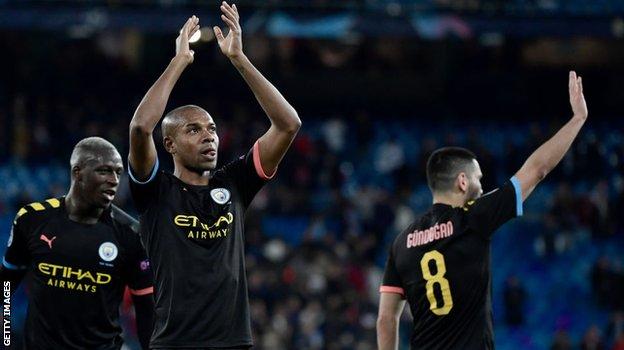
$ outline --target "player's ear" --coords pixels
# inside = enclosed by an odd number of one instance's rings
[[[176,149],[175,144],[173,140],[170,136],[165,136],[163,139],[163,144],[166,151],[172,155],[176,153]]]
[[[468,191],[469,185],[469,180],[467,175],[463,172],[460,172],[457,178],[457,184],[460,190],[465,193],[466,192]]]

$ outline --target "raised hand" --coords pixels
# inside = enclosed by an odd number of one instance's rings
[[[242,31],[239,22],[239,14],[235,4],[230,6],[227,2],[223,1],[220,7],[222,13],[221,18],[227,25],[229,29],[227,36],[225,36],[219,26],[212,27],[219,46],[221,50],[228,58],[233,59],[237,58],[243,55],[242,46]]]
[[[188,19],[182,28],[179,35],[176,39],[176,56],[181,58],[188,64],[192,63],[194,59],[194,51],[190,50],[189,43],[189,39],[200,29],[199,22],[199,18],[194,15]]]
[[[579,118],[585,120],[588,115],[588,111],[585,99],[583,93],[582,79],[579,75],[577,78],[576,72],[570,70],[569,77],[569,92],[570,102],[575,118]]]

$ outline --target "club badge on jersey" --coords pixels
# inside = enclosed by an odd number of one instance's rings
[[[98,252],[101,259],[107,262],[109,262],[114,261],[118,254],[118,249],[115,244],[114,244],[110,242],[105,242],[100,245]]]
[[[213,200],[217,203],[222,205],[227,203],[230,199],[231,196],[229,191],[227,189],[223,188],[217,188],[210,191],[210,194]]]

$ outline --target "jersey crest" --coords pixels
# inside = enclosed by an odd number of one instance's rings
[[[114,261],[118,254],[118,249],[115,244],[114,244],[110,242],[105,242],[100,245],[98,252],[101,259],[107,262]]]
[[[217,203],[222,205],[226,203],[230,200],[231,196],[230,192],[226,189],[224,188],[217,188],[210,191],[210,194],[213,200]]]

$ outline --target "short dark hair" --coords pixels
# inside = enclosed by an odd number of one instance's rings
[[[452,190],[456,177],[462,172],[468,172],[468,167],[472,165],[472,161],[477,159],[475,154],[467,149],[459,147],[443,147],[432,152],[428,159],[426,172],[428,185],[433,193],[446,192]]]
[[[107,140],[100,137],[87,137],[78,142],[74,147],[70,159],[70,167],[78,166],[81,167],[90,162],[100,160],[106,157],[114,157],[119,155],[117,150],[114,145]]]

